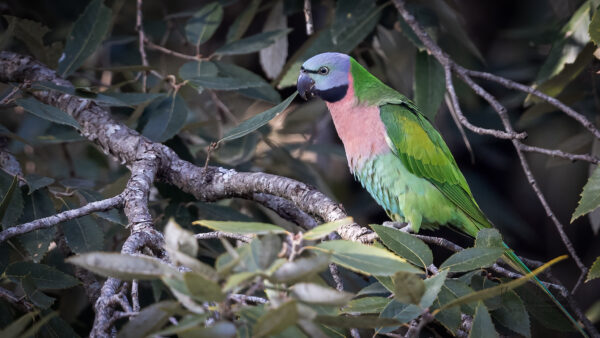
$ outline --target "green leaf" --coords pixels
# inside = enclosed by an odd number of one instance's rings
[[[199,274],[192,272],[187,272],[183,274],[183,276],[186,286],[189,291],[189,295],[196,300],[203,301],[212,301],[219,302],[225,300],[225,295],[221,292],[221,288],[219,284],[208,279]]]
[[[212,89],[217,90],[235,90],[246,89],[256,87],[260,87],[265,84],[261,81],[256,81],[232,77],[224,77],[202,76],[193,77],[188,80],[189,83],[194,86],[200,88]]]
[[[325,270],[329,265],[331,256],[323,254],[319,254],[311,257],[302,257],[290,262],[289,261],[280,266],[268,279],[276,283],[293,283],[302,280],[308,279],[316,274]]]
[[[380,314],[380,318],[392,318],[397,320],[397,324],[388,325],[379,325],[382,326],[386,326],[377,329],[377,333],[388,333],[395,330],[398,326],[398,325],[406,323],[418,317],[423,311],[419,306],[412,304],[406,304],[398,302],[394,300],[388,304]]]
[[[596,209],[600,204],[600,166],[597,166],[592,173],[584,187],[581,194],[581,198],[577,207],[573,214],[571,219],[571,223],[577,218],[586,214]]]
[[[43,119],[56,123],[71,126],[77,129],[80,129],[80,125],[75,119],[65,112],[53,106],[48,105],[41,102],[32,97],[24,99],[17,99],[16,103],[27,111]]]
[[[436,314],[435,319],[441,323],[444,326],[451,332],[456,335],[459,328],[461,324],[461,309],[458,307],[454,307],[452,308],[446,309]],[[453,300],[457,297],[444,285],[437,296],[437,298],[430,308],[430,311],[436,309]]]
[[[453,300],[464,296],[475,291],[468,285],[464,282],[460,280],[456,279],[446,279],[445,283],[442,288],[442,290],[446,290],[453,296]],[[475,311],[475,305],[467,303],[460,306],[460,311],[461,311],[468,315],[474,315]],[[441,305],[445,305],[449,302],[445,302],[445,303]]]
[[[295,324],[298,319],[297,301],[292,300],[284,303],[276,308],[271,309],[259,318],[253,328],[253,337],[264,337],[274,335],[282,331],[288,327]]]
[[[384,249],[376,247],[344,240],[334,240],[321,243],[316,246],[311,248],[331,253],[333,262],[354,271],[369,275],[375,275],[388,276],[392,275],[398,271],[417,273],[422,272],[408,263],[403,259]]]
[[[458,298],[455,300],[443,306],[441,309],[449,308],[455,306],[471,303],[476,301],[480,301],[500,295],[516,288],[526,283],[526,282],[556,263],[567,258],[567,255],[562,255],[546,263],[540,267],[520,278],[488,288],[483,289],[479,291],[473,292]]]
[[[31,281],[35,287],[41,290],[64,289],[78,285],[79,283],[77,279],[58,270],[48,265],[29,262],[15,262],[7,267],[5,273],[6,277],[16,283],[27,277],[31,279]]]
[[[446,89],[445,84],[445,76],[443,67],[434,57],[425,51],[417,51],[415,70],[414,82],[413,86],[414,90],[414,101],[421,111],[429,120],[433,122],[443,100]]]
[[[384,318],[371,315],[351,316],[342,315],[340,316],[335,316],[319,315],[315,318],[315,322],[328,326],[340,327],[345,328],[374,328],[384,326],[398,325],[403,324],[394,318]]]
[[[523,301],[529,314],[545,327],[554,330],[565,332],[570,332],[574,331],[573,325],[561,311],[557,307],[544,291],[536,285],[531,284],[527,284],[522,287],[516,288],[514,290]]]
[[[25,197],[25,203],[22,216],[19,220],[20,223],[25,223],[55,214],[55,209],[47,188],[42,188]],[[38,229],[28,233],[17,236],[19,241],[31,256],[34,262],[39,262],[45,256],[50,244],[54,239],[54,235],[56,231],[56,227],[49,227],[51,228]]]
[[[367,313],[376,314],[382,312],[385,307],[392,301],[385,297],[364,297],[362,298],[354,299],[349,302],[348,305],[342,308],[341,312],[355,315],[360,314],[369,314]]]
[[[587,275],[586,282],[586,283],[594,279],[599,278],[600,278],[600,256],[596,258],[596,259],[590,268]]]
[[[38,315],[39,311],[33,311],[25,314],[14,321],[0,331],[0,336],[8,338],[12,338],[21,337],[21,333],[26,329],[34,318]]]
[[[391,292],[380,282],[377,282],[370,284],[362,289],[357,293],[357,296],[369,295],[380,294],[388,294]]]
[[[263,49],[259,53],[259,61],[264,72],[269,79],[274,79],[280,74],[286,61],[288,54],[288,36],[282,36],[277,39],[273,45]],[[287,28],[287,18],[284,13],[284,2],[277,2],[270,11],[263,27],[263,32]]]
[[[191,17],[186,24],[185,29],[186,39],[193,45],[198,46],[211,38],[221,23],[223,15],[223,7],[217,2],[213,2],[204,6]]]
[[[502,301],[501,307],[490,312],[492,316],[499,323],[513,331],[525,337],[531,337],[529,316],[523,303],[519,296],[513,291],[505,293],[501,296]]]
[[[58,318],[58,312],[50,312],[43,317],[39,320],[34,323],[28,330],[23,333],[22,337],[26,337],[41,336],[40,328],[41,329],[45,325],[51,320],[55,318]],[[66,334],[66,331],[65,333],[62,334]]]
[[[252,0],[246,7],[244,11],[239,15],[238,15],[233,23],[229,28],[226,38],[226,42],[229,43],[237,40],[241,38],[244,34],[248,28],[252,21],[255,16],[261,2],[261,0]]]
[[[321,239],[327,236],[331,233],[336,231],[339,227],[350,224],[354,222],[352,217],[347,217],[331,222],[322,224],[314,228],[303,234],[303,239],[308,240],[316,240]]]
[[[178,133],[184,125],[187,119],[189,112],[189,108],[183,99],[178,95],[171,95],[162,100],[158,100],[150,104],[145,110],[144,114],[147,115],[147,121],[143,128],[142,133],[145,136],[156,142],[163,142],[170,139]]]
[[[78,253],[82,253],[102,250],[104,242],[104,233],[94,218],[89,215],[66,221],[61,223],[62,229],[64,233],[66,242],[73,252]],[[71,203],[65,202],[65,206],[69,209],[73,209],[78,207]]]
[[[291,294],[300,301],[303,302],[312,304],[329,305],[342,306],[347,304],[351,300],[354,295],[350,293],[336,290],[332,288],[312,283],[296,283],[292,288]]]
[[[424,269],[433,263],[433,256],[431,251],[425,243],[419,239],[411,235],[395,229],[379,225],[370,225],[373,230],[378,234],[382,242],[390,249],[400,256],[406,259],[417,266],[422,266]]]
[[[22,289],[27,297],[33,304],[42,309],[48,309],[54,302],[55,298],[48,296],[36,287],[34,282],[32,278],[28,274],[20,280]]]
[[[50,30],[48,27],[38,22],[8,15],[4,15],[4,17],[10,26],[6,30],[12,30],[14,37],[20,40],[24,43],[31,54],[38,60],[52,68],[55,67],[59,56],[62,51],[62,43],[58,42],[55,42],[48,46],[44,45],[44,37]]]
[[[108,277],[113,277],[124,280],[129,280],[138,279],[143,280],[160,278],[166,275],[176,275],[178,272],[165,263],[155,258],[146,256],[134,256],[125,254],[94,252],[69,257],[66,261],[72,264],[80,266],[100,275]]]
[[[165,96],[165,93],[137,93],[109,92],[105,92],[101,94],[97,94],[97,98],[102,98],[104,101],[98,101],[105,103],[108,101],[108,98],[112,98],[113,105],[117,105],[116,103],[120,102],[125,105],[131,107],[140,105],[154,100]]]
[[[238,273],[237,273],[230,275],[227,281],[223,287],[224,292],[225,291],[230,291],[232,290],[239,285],[259,275],[259,273],[252,271],[246,271]]]
[[[272,264],[278,257],[278,255],[281,251],[282,246],[282,242],[281,238],[277,234],[269,233],[253,240],[250,244],[252,255],[256,264],[259,269],[264,270],[268,269]]]
[[[2,172],[2,177],[1,181],[2,186],[0,189],[5,192],[0,203],[0,221],[1,219],[4,230],[18,219],[23,208],[23,205],[21,192],[18,188],[19,179],[16,174],[12,179],[12,182],[7,186],[9,174]],[[10,210],[8,214],[6,210]],[[10,208],[16,208],[13,210]]]
[[[127,225],[127,219],[116,209],[111,209],[111,210],[99,212],[95,212],[94,215],[113,223],[123,225]],[[85,199],[86,203],[89,203],[101,200],[106,197],[94,190],[81,188],[76,191]]]
[[[232,323],[223,321],[215,323],[210,326],[204,327],[204,322],[206,322],[206,316],[201,315],[194,317],[187,317],[180,321],[176,326],[172,326],[159,332],[155,332],[152,336],[167,336],[179,334],[179,337],[210,338],[215,337],[232,338],[236,337],[236,326]],[[185,320],[189,318],[189,321]]]
[[[297,91],[296,91],[282,102],[279,104],[240,123],[239,125],[232,129],[228,131],[225,135],[218,143],[233,140],[246,135],[258,129],[266,124],[285,110],[290,104],[297,95]]]
[[[138,337],[142,337],[149,336],[150,334],[159,330],[168,322],[169,317],[176,313],[180,307],[178,303],[174,301],[163,301],[148,306],[142,309],[139,314],[131,318],[123,327],[119,332],[117,338]]]
[[[475,242],[475,247],[486,248],[500,248],[505,249],[505,247],[501,236],[497,229],[490,228],[486,228],[479,231],[477,234]]]
[[[422,297],[425,292],[425,284],[422,279],[415,274],[401,271],[395,273],[393,277],[394,287],[394,298],[399,302],[409,304],[418,304]]]
[[[218,69],[214,62],[207,61],[192,61],[186,63],[180,67],[178,73],[180,78],[184,80],[190,80],[197,77],[202,78],[217,77]],[[194,81],[187,81],[191,86],[197,89],[200,94],[204,88],[200,84],[201,81],[196,82]]]
[[[245,234],[256,234],[258,235],[271,233],[278,234],[287,233],[286,230],[278,226],[272,224],[256,222],[223,221],[203,220],[194,221],[192,224],[204,226],[217,231],[221,231],[230,233]]]
[[[88,5],[84,11],[75,22],[67,39],[65,49],[59,61],[58,72],[61,77],[67,77],[80,67],[87,58],[94,53],[103,40],[109,30],[112,20],[112,11],[104,5],[102,0],[93,0]]]
[[[470,332],[469,333],[469,338],[494,338],[499,337],[492,322],[491,317],[487,309],[483,303],[479,302],[474,316]]]
[[[290,33],[292,29],[282,29],[273,31],[260,33],[246,38],[228,43],[215,51],[215,54],[220,55],[236,55],[253,53],[261,50],[274,44],[277,39]]]
[[[490,266],[498,260],[504,254],[504,249],[500,248],[486,248],[476,247],[474,248],[468,248],[458,252],[449,257],[440,267],[440,269],[449,269],[453,272],[464,272]]]
[[[178,252],[191,257],[196,257],[198,252],[198,243],[192,232],[184,229],[178,224],[177,224],[173,218],[170,218],[164,230],[165,238],[165,247],[170,256],[174,253]]]
[[[258,99],[273,103],[277,103],[281,101],[281,98],[278,92],[260,76],[246,69],[230,63],[216,61],[213,63],[217,66],[220,76],[229,77],[241,79],[247,82],[261,82],[262,86],[236,90],[238,93],[251,98]]]
[[[598,10],[596,10],[592,17],[591,21],[588,28],[588,32],[591,39],[598,47],[600,44],[600,15],[598,14]]]
[[[426,290],[421,299],[419,304],[421,308],[426,309],[424,308],[429,308],[437,297],[445,281],[448,274],[449,270],[442,270],[437,274],[432,277],[428,278],[424,281]]]
[[[41,176],[34,174],[28,174],[25,179],[29,188],[29,190],[28,194],[30,194],[36,190],[45,187],[54,183],[55,181],[53,178]]]

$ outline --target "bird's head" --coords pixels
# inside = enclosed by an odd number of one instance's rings
[[[342,99],[346,94],[349,85],[350,57],[345,54],[328,52],[316,55],[304,62],[301,69],[297,84],[297,88],[300,95],[305,99],[317,96],[328,102],[335,102]]]

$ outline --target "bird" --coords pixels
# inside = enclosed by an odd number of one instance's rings
[[[343,53],[328,52],[313,56],[302,64],[297,82],[298,94],[305,99],[319,97],[325,101],[338,135],[343,144],[349,168],[354,176],[394,222],[406,223],[412,232],[418,233],[420,229],[435,229],[446,225],[473,238],[480,230],[494,227],[478,205],[465,178],[441,135],[413,102],[378,79],[353,58]],[[531,273],[529,269],[504,242],[505,251],[502,259],[522,274]],[[587,336],[577,322],[536,276],[536,282],[584,336]]]

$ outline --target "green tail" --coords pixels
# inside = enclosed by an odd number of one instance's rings
[[[566,309],[553,295],[539,279],[535,275],[533,278],[538,286],[547,294],[556,305],[565,315],[571,322],[574,326],[583,336],[587,338],[588,336],[587,334],[579,324]],[[506,250],[504,255],[505,257],[504,261],[512,267],[518,271],[523,274],[531,273],[531,271],[515,253],[504,243]]]

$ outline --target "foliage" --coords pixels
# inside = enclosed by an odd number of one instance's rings
[[[103,210],[0,242],[0,286],[16,296],[0,298],[0,336],[86,336],[92,328],[94,303],[84,294],[91,280],[111,277],[139,283],[140,308],[114,322],[119,336],[317,337],[349,335],[356,328],[364,336],[385,333],[404,334],[411,321],[431,317],[426,334],[465,335],[465,317],[471,322],[469,336],[530,335],[547,330],[569,331],[572,327],[528,280],[548,266],[518,279],[502,278],[493,267],[506,251],[501,233],[513,249],[549,259],[564,251],[521,175],[512,171],[519,161],[500,141],[468,133],[478,162],[472,165],[443,102],[446,92],[443,69],[388,1],[312,1],[316,33],[306,37],[302,1],[212,1],[175,3],[143,2],[141,27],[134,26],[137,13],[134,1],[42,1],[40,7],[11,2],[1,22],[0,48],[31,55],[74,84],[74,88],[46,81],[1,85],[0,148],[13,154],[24,171],[22,175],[0,169],[0,222],[3,230],[121,193],[130,178],[127,168],[80,135],[82,127],[70,113],[36,99],[33,93],[52,91],[90,100],[110,110],[116,119],[153,141],[165,143],[183,159],[201,167],[208,163],[228,169],[271,173],[303,181],[344,205],[350,217],[306,229],[285,220],[263,206],[237,198],[205,203],[164,183],[156,183],[148,200],[156,229],[164,234],[166,261],[159,251],[131,255],[118,253],[131,230],[122,210]],[[343,149],[335,138],[322,101],[300,102],[294,87],[302,61],[325,50],[349,53],[385,82],[413,99],[444,135],[481,206],[500,231],[484,228],[473,243],[458,237],[457,241],[466,249],[451,253],[395,228],[377,224],[369,226],[379,237],[375,243],[363,244],[335,238],[335,231],[350,223],[383,223],[387,218],[347,172]],[[425,2],[409,1],[407,6],[429,33],[457,63],[494,72],[529,84],[577,109],[592,121],[597,121],[597,92],[594,85],[598,64],[599,18],[596,1],[536,6],[506,5],[516,17],[488,16],[488,24],[455,1],[437,0]],[[569,230],[581,235],[577,250],[593,258],[600,224],[600,170],[591,166],[532,156],[528,159],[536,172],[543,172],[539,184],[560,218],[576,221]],[[555,108],[533,96],[505,96],[513,120],[530,134],[530,144],[577,153],[595,153],[598,144],[583,128],[555,112]],[[487,128],[502,128],[485,105],[456,83],[468,120]],[[590,269],[582,288],[597,288],[600,260],[585,262]],[[574,270],[566,264],[557,274],[571,284],[576,283]],[[483,2],[477,6],[489,14],[504,5]],[[338,268],[344,291],[337,284],[330,267]],[[140,56],[140,28],[143,35],[145,59]],[[457,238],[442,230],[434,236]]]

